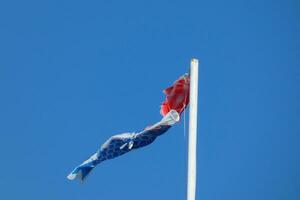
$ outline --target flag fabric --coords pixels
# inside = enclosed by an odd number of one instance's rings
[[[181,114],[189,103],[189,98],[190,78],[188,74],[185,74],[175,81],[173,85],[164,90],[165,95],[166,93],[166,98],[164,102],[162,103],[160,113],[164,116],[172,109],[176,110],[177,112]]]
[[[68,175],[68,179],[72,180],[77,178],[83,181],[93,168],[97,166],[100,163],[106,160],[114,158],[129,152],[136,149],[143,147],[152,143],[156,138],[164,133],[174,124],[179,121],[179,114],[175,110],[171,110],[165,117],[163,117],[161,121],[154,125],[146,128],[142,131],[137,133],[126,133],[120,134],[113,136],[104,143],[98,151],[87,160],[77,167]]]
[[[118,134],[113,136],[106,141],[97,152],[92,155],[92,156],[77,167],[66,177],[71,180],[78,179],[84,181],[88,175],[97,165],[106,160],[115,158],[136,149],[146,146],[150,144],[159,136],[163,134],[171,128],[175,123],[179,122],[181,113],[186,107],[188,103],[189,85],[189,75],[184,75],[177,80],[174,85],[168,88],[164,91],[167,96],[165,101],[161,106],[161,113],[163,117],[160,121],[153,125],[147,127],[143,130],[139,132],[127,133]]]

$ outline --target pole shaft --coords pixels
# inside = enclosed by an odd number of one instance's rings
[[[187,200],[195,200],[196,198],[196,161],[197,155],[196,157],[197,149],[197,115],[198,93],[198,60],[196,59],[192,59],[191,61],[190,72],[190,99],[189,120],[189,125],[188,146],[188,162],[187,183]]]

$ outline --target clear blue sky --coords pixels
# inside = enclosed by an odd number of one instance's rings
[[[183,133],[183,123],[178,124],[152,145],[99,165],[83,185],[68,181],[65,177],[73,168],[91,155],[112,134],[139,130],[150,124],[160,120],[159,107],[164,98],[161,91],[182,74],[187,72],[190,58],[195,57],[201,59],[199,98],[198,174],[197,195],[199,200],[296,200],[300,199],[300,51],[300,3],[296,0],[251,0],[171,1],[163,0],[141,1],[72,1],[68,0],[26,1],[11,0],[0,3],[0,180],[0,199],[61,200],[68,199],[77,200],[82,199],[181,200],[185,198],[186,178],[186,139]]]

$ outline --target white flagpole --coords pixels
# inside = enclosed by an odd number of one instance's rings
[[[192,59],[191,61],[190,72],[190,98],[189,119],[189,124],[188,145],[188,165],[187,170],[188,168],[187,177],[187,200],[196,200],[196,161],[197,155],[196,157],[197,149],[197,114],[198,92],[198,60],[196,59]]]

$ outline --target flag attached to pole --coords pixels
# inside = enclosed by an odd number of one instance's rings
[[[101,147],[98,151],[80,165],[73,170],[67,177],[67,178],[71,180],[78,179],[84,181],[88,175],[97,165],[106,160],[112,159],[136,149],[146,146],[150,144],[159,136],[163,134],[167,131],[176,123],[180,121],[180,115],[184,110],[188,104],[189,100],[189,85],[190,83],[188,74],[185,74],[175,81],[172,86],[164,90],[166,97],[165,101],[161,104],[161,113],[163,117],[160,121],[153,125],[147,127],[143,130],[139,132],[127,133],[118,134],[113,136],[106,141]]]

